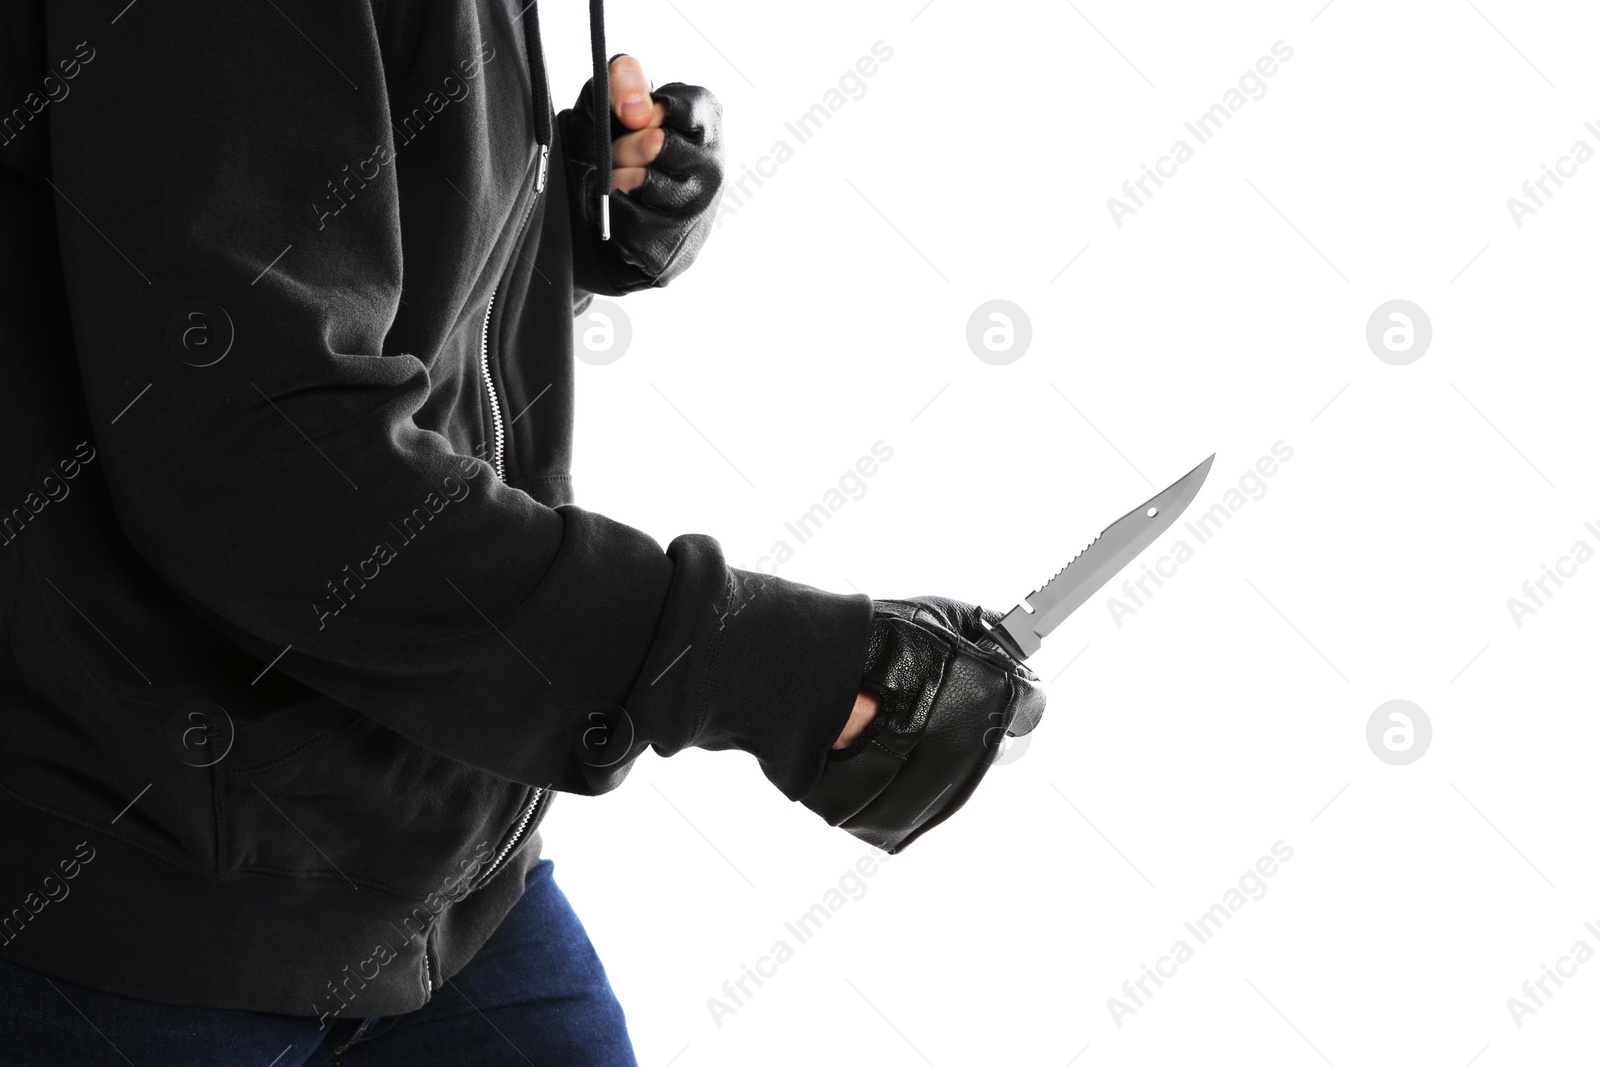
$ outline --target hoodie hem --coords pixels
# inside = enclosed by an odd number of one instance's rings
[[[441,871],[436,892],[408,901],[315,871],[293,879],[238,870],[211,874],[175,871],[170,863],[100,833],[49,816],[0,792],[0,825],[7,827],[7,847],[0,855],[0,958],[43,974],[108,993],[167,1005],[256,1011],[327,1020],[404,1014],[422,1008],[441,983],[471,960],[523,894],[528,871],[542,856],[542,837],[536,829],[487,884],[462,894],[474,871]],[[228,990],[227,1005],[218,1004],[217,990]]]

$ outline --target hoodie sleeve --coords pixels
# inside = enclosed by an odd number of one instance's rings
[[[546,508],[419,423],[439,350],[383,355],[384,339],[399,310],[406,255],[451,255],[451,249],[402,249],[396,166],[387,166],[336,221],[320,229],[308,204],[345,164],[393,146],[381,52],[368,4],[136,5],[111,22],[117,6],[52,4],[48,48],[69,55],[83,42],[98,54],[50,119],[55,200],[72,335],[101,468],[123,536],[168,586],[241,646],[290,676],[443,755],[517,781],[588,794],[619,784],[627,764],[595,769],[573,755],[572,738],[593,709],[624,707],[636,734],[630,757],[649,745],[665,756],[688,746],[744,749],[791,800],[819,779],[830,743],[846,722],[864,665],[871,602],[728,567],[714,539],[686,534],[663,549],[645,533],[576,506]],[[203,367],[176,355],[191,321],[232,337],[224,357]],[[428,519],[420,537],[400,536],[409,515]]]

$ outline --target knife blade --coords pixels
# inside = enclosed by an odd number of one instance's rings
[[[991,635],[1014,658],[1021,662],[1039,650],[1043,639],[1170,527],[1196,497],[1215,458],[1215,452],[1187,474],[1104,529],[1102,533],[1041,587],[1029,594],[991,629]]]

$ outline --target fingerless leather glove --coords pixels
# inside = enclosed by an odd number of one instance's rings
[[[715,96],[703,87],[674,82],[652,89],[653,98],[667,106],[663,145],[656,159],[649,164],[643,184],[625,193],[613,192],[610,198],[610,241],[601,242],[600,258],[607,277],[621,293],[666,285],[692,263],[708,238],[723,186],[722,108]],[[570,192],[580,206],[582,231],[576,239],[597,241],[599,189],[610,189],[611,175],[597,174],[591,102],[592,78],[583,88],[573,109],[562,113],[562,136],[567,158]],[[610,116],[612,141],[630,132],[612,112]]]
[[[854,835],[894,855],[963,806],[999,752],[1005,735],[1027,734],[1041,718],[1046,697],[1035,673],[1006,654],[984,628],[980,616],[997,625],[1000,615],[940,596],[876,601],[862,689],[880,696],[882,706],[861,737],[846,748],[830,751],[822,778],[800,800],[805,806]]]

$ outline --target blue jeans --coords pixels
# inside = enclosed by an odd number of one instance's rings
[[[338,1020],[319,1030],[318,1019],[245,1011],[170,1006],[113,995],[42,975],[0,959],[0,1067],[126,1067],[130,1062],[138,1067],[431,1067],[536,1064],[540,1067],[636,1067],[623,1013],[588,936],[552,876],[553,862],[546,857],[530,869],[524,895],[472,961],[416,1012],[395,1016]]]

